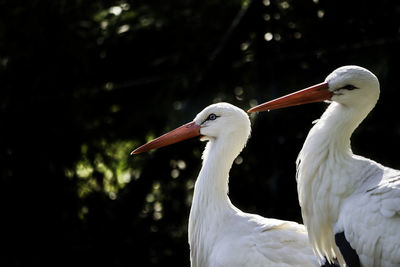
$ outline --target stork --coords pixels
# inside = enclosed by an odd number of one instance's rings
[[[250,135],[251,128],[248,116],[244,111],[228,103],[217,103],[207,107],[196,116],[194,120],[134,150],[131,154],[136,154],[198,136],[204,141],[208,141],[202,156],[203,164],[195,185],[188,226],[191,265],[195,267],[212,266],[303,266],[318,266],[318,261],[312,250],[307,237],[307,233],[304,226],[295,222],[266,218],[253,214],[244,213],[233,205],[228,196],[228,184],[229,172],[233,162],[245,146]]]
[[[343,66],[332,72],[322,83],[262,104],[249,110],[249,112],[268,110],[327,100],[332,102],[310,131],[298,156],[297,162],[297,175],[298,195],[304,223],[308,231],[309,239],[316,254],[326,256],[330,261],[336,256],[341,266],[400,266],[400,171],[382,165],[372,160],[353,154],[350,145],[350,139],[353,132],[375,106],[380,94],[378,78],[367,69],[357,66]]]

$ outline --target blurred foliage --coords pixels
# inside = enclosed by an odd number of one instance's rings
[[[370,69],[380,78],[382,91],[378,106],[356,132],[352,141],[354,151],[395,168],[400,168],[396,152],[399,148],[400,124],[397,111],[400,31],[400,4],[395,1],[262,0],[204,0],[146,1],[108,0],[14,1],[0,1],[0,154],[2,230],[1,239],[6,248],[0,261],[0,266],[168,266],[189,266],[187,224],[194,182],[201,165],[200,160],[203,144],[193,140],[134,157],[128,156],[131,149],[190,120],[206,106],[214,102],[225,101],[246,109],[261,102],[319,82],[336,67],[348,64],[357,64]],[[247,146],[231,170],[230,195],[233,203],[245,211],[282,219],[301,221],[296,191],[294,162],[313,120],[319,117],[325,105],[315,104],[251,116],[253,123],[253,134]]]

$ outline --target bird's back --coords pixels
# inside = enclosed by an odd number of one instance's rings
[[[400,171],[388,168],[372,161],[371,168],[378,170],[375,175],[371,177],[367,177],[362,186],[350,197],[345,201],[335,228],[335,232],[344,232],[346,238],[349,242],[351,246],[357,253],[363,266],[400,266]]]
[[[307,233],[303,225],[298,224],[294,222],[263,218],[257,215],[244,213],[239,211],[229,216],[232,216],[226,220],[232,224],[227,224],[225,228],[221,230],[214,243],[209,260],[209,266],[318,266],[318,262],[312,250],[307,237]]]

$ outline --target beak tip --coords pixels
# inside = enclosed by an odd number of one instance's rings
[[[270,109],[265,109],[261,107],[261,104],[260,106],[256,106],[252,108],[247,111],[249,113],[254,113],[264,111],[270,111]]]
[[[131,156],[141,153],[136,150],[138,149],[136,149],[131,152],[130,153]]]

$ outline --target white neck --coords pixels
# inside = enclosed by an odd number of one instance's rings
[[[203,154],[203,165],[196,182],[194,192],[191,210],[189,220],[189,241],[191,249],[191,259],[193,266],[207,266],[207,257],[211,254],[210,250],[216,237],[213,233],[219,233],[218,229],[223,226],[225,217],[238,211],[231,203],[228,197],[228,185],[229,171],[234,160],[240,152],[244,145],[239,142],[225,138],[218,138],[209,141]]]
[[[354,108],[333,102],[310,131],[300,152],[297,161],[297,176],[299,200],[302,212],[304,222],[309,232],[310,241],[317,253],[325,252],[327,257],[332,258],[337,257],[342,260],[334,242],[333,231],[333,223],[337,220],[342,201],[354,192],[355,186],[360,176],[354,175],[353,169],[361,164],[360,158],[353,155],[350,144],[350,138],[353,132],[367,115],[373,107],[365,107],[361,109]],[[316,214],[324,214],[324,216],[319,216]]]

